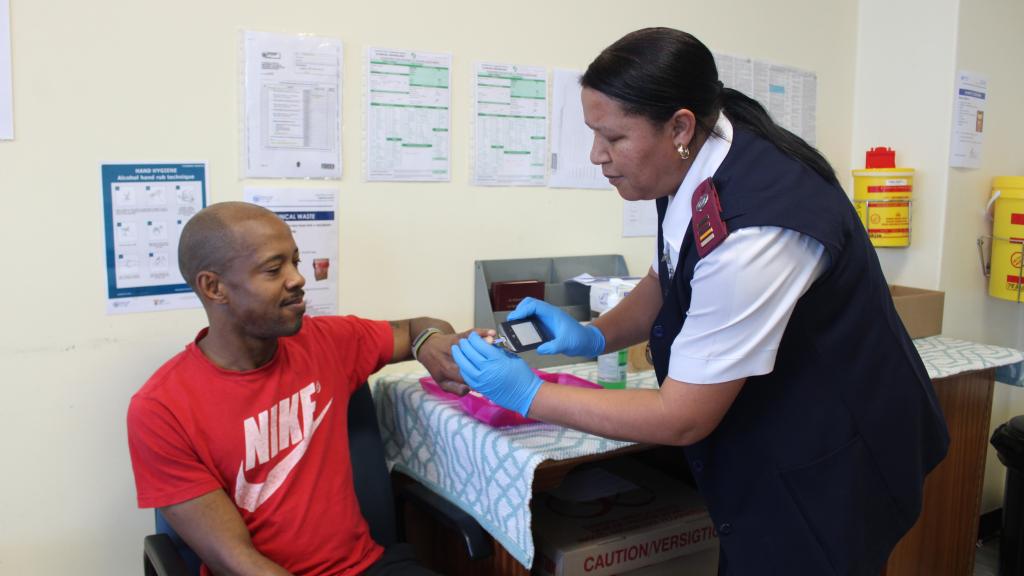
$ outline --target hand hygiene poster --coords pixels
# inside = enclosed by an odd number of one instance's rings
[[[180,235],[185,223],[206,205],[206,163],[182,164],[101,164],[104,213],[105,251],[107,271],[107,314],[117,314],[200,307],[200,302],[179,272],[177,254]]]

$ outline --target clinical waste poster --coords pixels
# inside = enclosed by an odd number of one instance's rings
[[[338,250],[339,231],[337,217],[338,188],[290,188],[246,187],[244,194],[245,200],[271,210],[290,226],[300,256],[299,271],[305,278],[304,292],[307,307],[306,313],[313,316],[338,314],[338,279],[339,273]]]
[[[105,253],[107,272],[107,314],[117,314],[200,307],[200,302],[179,272],[177,253],[182,228],[189,219],[206,205],[206,163],[153,164],[102,164],[101,171],[103,194]]]

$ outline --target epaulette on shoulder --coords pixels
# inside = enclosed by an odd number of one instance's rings
[[[698,254],[702,258],[712,251],[723,242],[728,235],[728,229],[722,217],[722,212],[720,200],[712,178],[708,178],[698,185],[691,198],[692,217],[694,241]]]

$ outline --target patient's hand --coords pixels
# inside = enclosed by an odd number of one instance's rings
[[[497,336],[494,329],[475,329],[456,334],[434,334],[423,343],[418,352],[418,359],[442,389],[448,392],[463,396],[469,392],[470,388],[465,384],[458,367],[453,360],[451,354],[451,347],[474,331],[487,341]]]

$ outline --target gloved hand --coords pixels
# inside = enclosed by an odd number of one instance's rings
[[[583,326],[561,309],[546,302],[528,296],[519,303],[515,310],[509,314],[508,320],[519,320],[535,314],[553,337],[552,341],[546,342],[537,348],[537,352],[542,355],[563,354],[574,356],[594,357],[604,352],[605,346],[605,337],[598,328],[592,325]]]
[[[497,346],[489,344],[474,332],[451,347],[452,357],[458,366],[465,381],[474,389],[481,393],[500,406],[517,412],[526,417],[533,400],[542,383],[540,379],[521,358]]]

